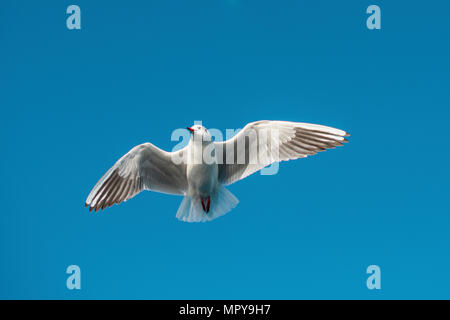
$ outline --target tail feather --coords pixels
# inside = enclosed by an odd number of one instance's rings
[[[201,222],[210,221],[219,217],[225,214],[235,207],[239,201],[231,192],[221,185],[219,185],[215,194],[211,195],[210,211],[207,214],[203,209],[199,195],[192,197],[188,195],[185,196],[182,201],[177,212],[176,217],[180,220],[187,222]]]

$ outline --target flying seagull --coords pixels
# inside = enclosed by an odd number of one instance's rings
[[[162,150],[150,143],[144,143],[133,148],[115,163],[96,184],[87,198],[85,206],[96,211],[128,200],[144,190],[148,190],[184,196],[176,215],[178,219],[188,222],[200,222],[212,220],[228,212],[238,204],[238,199],[224,187],[244,178],[275,162],[303,158],[337,146],[348,141],[344,137],[350,135],[345,131],[322,125],[296,122],[264,120],[250,123],[230,139],[222,142],[213,141],[210,133],[204,126],[196,125],[187,128],[191,133],[188,145],[182,149],[172,152]]]

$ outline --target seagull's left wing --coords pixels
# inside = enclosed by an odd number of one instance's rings
[[[270,121],[265,120],[254,122],[248,124],[232,138],[223,142],[216,142],[215,145],[218,159],[220,160],[218,177],[220,182],[227,185],[244,178],[275,162],[303,158],[321,151],[338,146],[347,141],[344,137],[349,135],[345,131],[327,126],[306,123],[282,121]]]
[[[176,164],[172,159],[174,154],[160,149],[150,143],[144,143],[133,148],[115,163],[96,184],[87,198],[85,206],[96,211],[130,199],[143,190],[151,190],[165,193],[183,195],[187,189],[186,167],[185,163]],[[181,149],[175,153],[182,153],[185,149]]]

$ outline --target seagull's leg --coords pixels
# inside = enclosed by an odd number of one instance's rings
[[[201,206],[202,204],[203,211],[207,212],[204,201],[203,197],[200,197],[201,201]]]
[[[210,209],[210,196],[209,196],[205,198],[201,197],[200,198],[202,206],[204,212],[208,213]]]

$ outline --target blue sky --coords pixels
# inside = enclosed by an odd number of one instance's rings
[[[155,1],[7,1],[2,1],[0,13],[0,92],[2,152],[1,162],[0,267],[0,298],[63,299],[311,299],[450,298],[449,213],[448,203],[449,179],[448,127],[450,99],[448,2],[442,1],[292,1],[231,0]],[[348,145],[309,158],[282,164],[277,176],[254,175],[229,187],[241,202],[231,213],[208,224],[186,224],[174,218],[182,197],[145,192],[130,201],[94,215],[84,208],[84,201],[93,185],[112,164],[132,147],[147,140],[168,151],[177,143],[170,141],[171,132],[201,119],[206,127],[222,129],[243,127],[247,122],[264,119],[285,120],[326,124],[351,132]],[[382,11],[382,30],[367,30],[365,9],[371,4],[378,4]],[[67,30],[65,9],[72,3],[81,6],[82,30]],[[79,264],[82,274],[82,289],[71,291],[66,288],[66,266]],[[367,290],[365,269],[372,264],[381,266],[381,290]]]

